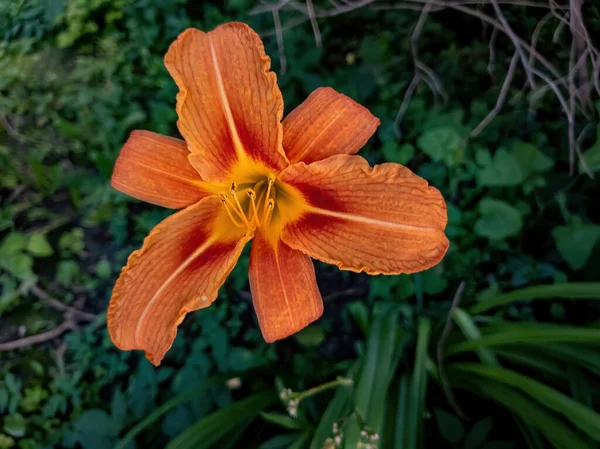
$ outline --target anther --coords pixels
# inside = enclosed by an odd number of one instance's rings
[[[257,226],[260,226],[261,224],[258,217],[258,213],[256,205],[256,196],[255,192],[251,189],[246,190],[246,192],[250,199],[250,200],[252,211],[252,216],[249,221],[254,221]]]
[[[263,216],[262,217],[261,222],[263,226],[267,226],[269,223],[271,219],[274,208],[275,202],[273,199],[269,199],[264,210]]]

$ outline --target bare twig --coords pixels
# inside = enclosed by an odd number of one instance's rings
[[[435,12],[452,6],[461,5],[475,5],[477,6],[484,5],[490,1],[474,0],[458,0],[454,1],[437,2],[439,5],[433,6],[430,12]],[[539,2],[524,0],[497,0],[497,4],[504,4],[546,9],[550,8],[548,4],[544,2]],[[397,3],[380,3],[373,5],[373,10],[401,9],[405,9]],[[415,3],[419,3],[423,4],[427,2],[427,0],[408,0]]]
[[[420,74],[415,74],[409,86],[406,91],[401,105],[394,121],[394,130],[397,137],[400,141],[402,136],[401,125],[408,106],[416,88],[420,81]]]
[[[437,345],[437,357],[440,380],[449,403],[457,414],[459,416],[464,419],[466,418],[465,414],[463,413],[456,400],[445,373],[444,362],[444,350],[446,341],[452,328],[453,316],[455,310],[458,306],[464,290],[465,284],[464,279],[460,284],[454,296],[448,315],[442,334]]]
[[[516,50],[510,62],[506,77],[502,86],[495,105],[493,109],[488,114],[479,124],[476,128],[471,131],[468,137],[475,137],[481,133],[497,115],[501,110],[503,106],[510,87],[511,86],[518,60],[518,54]]]
[[[313,2],[312,0],[306,0],[306,7],[312,28],[314,36],[315,42],[317,48],[322,48],[322,39],[317,20],[314,9]]]
[[[495,83],[495,76],[494,71],[496,58],[495,45],[496,40],[498,32],[498,28],[493,28],[490,38],[488,46],[489,50],[489,56],[487,68],[488,73],[493,83]]]
[[[273,15],[273,19],[276,32],[276,38],[279,58],[281,74],[285,74],[287,69],[287,61],[285,55],[285,51],[283,37],[283,33],[280,21],[279,9],[273,9],[272,13]]]
[[[432,2],[427,1],[424,6],[411,34],[411,50],[413,59],[415,66],[415,73],[421,72],[422,77],[425,81],[429,80],[428,84],[434,93],[435,96],[441,95],[446,100],[446,96],[442,84],[435,72],[420,59],[418,48],[418,42],[429,13],[432,7]]]
[[[500,7],[497,2],[497,0],[490,0],[495,12],[498,19],[504,28],[504,32],[508,35],[516,49],[521,60],[523,66],[525,70],[528,81],[532,89],[536,89],[536,85],[532,73],[527,69],[529,66],[527,58],[525,53],[521,45],[520,40],[515,33],[505,17],[502,12]]]
[[[4,343],[0,343],[0,352],[4,352],[27,347],[35,345],[55,339],[65,332],[76,328],[76,323],[70,319],[67,318],[63,323],[54,329],[49,331],[15,340]]]
[[[46,292],[36,285],[29,286],[29,291],[39,299],[45,304],[57,310],[70,313],[74,319],[79,319],[83,321],[91,321],[95,319],[96,315],[90,313],[84,312],[67,305],[56,299],[47,294]]]
[[[0,122],[6,131],[9,136],[21,143],[27,143],[27,138],[14,129],[7,115],[0,113]]]

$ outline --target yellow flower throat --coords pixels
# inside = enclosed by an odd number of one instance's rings
[[[274,188],[275,180],[269,177],[266,181],[263,180],[255,184],[253,188],[244,188],[240,189],[232,182],[230,191],[226,193],[219,193],[220,200],[223,205],[228,216],[234,225],[239,228],[246,228],[250,230],[254,230],[261,227],[268,227],[275,209],[276,188]],[[240,202],[239,194],[243,194]]]

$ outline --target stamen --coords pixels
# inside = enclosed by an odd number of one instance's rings
[[[234,199],[238,209],[237,209],[240,213],[240,217],[244,223],[245,225],[249,227],[249,222],[239,201],[236,194],[235,189],[235,184],[232,184],[231,193]]]
[[[274,208],[275,202],[273,199],[269,199],[266,205],[261,222],[263,226],[268,226],[272,217],[272,215]]]
[[[224,206],[227,214],[236,227],[240,228],[244,228],[247,227],[243,224],[236,221],[232,215],[226,200],[225,199],[221,199],[221,202]]]
[[[269,177],[268,181],[268,185],[265,197],[263,208],[263,213],[260,222],[264,224],[268,209],[268,205],[270,202],[270,195],[271,189],[274,183],[274,179]]]
[[[236,214],[247,227],[248,225],[248,221],[242,208],[239,205],[239,201],[237,206],[229,199],[227,195],[223,194],[220,194],[222,203],[224,200],[227,204]]]
[[[250,201],[252,210],[252,216],[249,221],[254,221],[256,225],[260,227],[261,224],[258,218],[258,213],[256,205],[256,196],[255,192],[251,189],[247,189],[246,194],[250,197]]]

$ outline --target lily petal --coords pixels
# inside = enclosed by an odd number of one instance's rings
[[[173,209],[185,207],[198,201],[211,193],[207,189],[207,184],[203,182],[196,170],[192,167],[187,158],[189,152],[184,141],[147,131],[133,131],[121,151],[117,159],[111,180],[111,184],[114,188],[135,198],[154,204]]]
[[[211,182],[227,181],[240,163],[253,162],[264,165],[276,172],[288,165],[282,149],[282,130],[283,100],[276,81],[276,75],[270,71],[270,59],[266,55],[261,40],[251,28],[242,23],[227,23],[208,33],[193,29],[185,30],[170,47],[165,57],[165,65],[180,89],[177,99],[178,127],[191,152],[190,161],[204,180]]]
[[[280,238],[289,246],[324,262],[335,264],[342,269],[373,274],[387,274],[410,273],[426,269],[438,263],[447,251],[449,243],[444,233],[447,220],[446,205],[439,191],[405,167],[398,164],[386,163],[371,168],[365,160],[358,156],[339,155],[308,165],[301,163],[291,166],[283,172],[280,179],[298,189],[303,194],[308,205],[304,214],[284,229]]]
[[[299,251],[293,250],[279,240],[273,245],[258,233],[252,243],[249,271],[249,278],[253,302],[263,336],[267,343],[287,337],[300,330],[320,317],[323,311],[323,303],[316,283],[314,266],[309,257]]]
[[[141,249],[132,253],[115,286],[108,311],[108,328],[112,340],[121,349],[142,349],[153,364],[158,365],[173,342],[178,326],[183,320],[187,312],[206,307],[216,299],[219,288],[233,268],[245,244],[251,236],[216,234],[214,225],[222,209],[217,197],[208,197],[195,204],[167,218],[152,230]]]
[[[355,154],[363,147],[376,130],[380,123],[379,119],[371,114],[368,110],[353,100],[329,87],[325,87],[313,91],[306,100],[289,114],[283,121],[284,132],[283,147],[291,163],[301,161],[309,163],[338,154]]]

